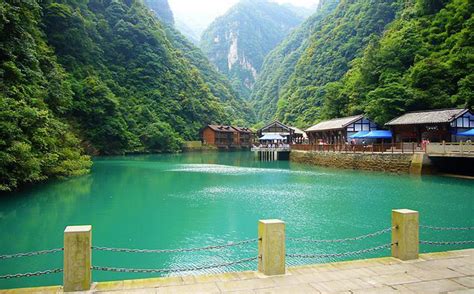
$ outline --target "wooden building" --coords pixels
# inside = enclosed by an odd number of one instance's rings
[[[202,142],[205,144],[215,146],[219,148],[250,148],[254,142],[253,138],[255,134],[248,128],[242,127],[238,127],[219,125],[207,125],[201,132]]]
[[[254,134],[251,129],[243,127],[233,127],[238,133],[238,140],[240,147],[247,148],[251,148],[251,147],[254,142]]]
[[[348,142],[350,136],[361,131],[372,131],[377,129],[377,125],[362,115],[354,116],[323,121],[313,126],[306,130],[310,144],[344,144]]]
[[[278,121],[275,121],[267,125],[257,131],[257,136],[260,138],[267,134],[277,134],[285,138],[285,142],[289,144],[296,143],[300,144],[307,138],[306,133],[299,129],[295,127],[288,126]]]
[[[231,126],[217,125],[207,125],[201,132],[202,140],[204,144],[215,146],[219,148],[234,148],[239,146],[239,133],[236,129]]]
[[[433,110],[407,113],[386,123],[386,126],[390,128],[393,134],[393,139],[395,143],[404,142],[415,142],[420,143],[424,140],[428,140],[431,142],[454,142],[462,140],[462,137],[457,135],[474,127],[474,115],[469,109],[444,109],[440,110]]]

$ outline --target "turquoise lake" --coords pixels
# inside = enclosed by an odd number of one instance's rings
[[[33,186],[17,193],[0,195],[0,255],[62,247],[64,229],[68,225],[93,225],[93,246],[150,249],[194,248],[256,238],[258,219],[280,219],[286,222],[287,238],[336,239],[368,234],[391,226],[391,209],[406,208],[420,211],[420,224],[436,226],[474,227],[474,180],[432,176],[414,176],[331,169],[286,162],[257,162],[251,152],[217,152],[212,153],[188,153],[176,155],[160,155],[95,158],[92,174],[63,181],[54,181]],[[210,251],[164,253],[160,254],[103,252],[93,251],[93,265],[110,267],[176,269],[229,262],[245,258],[257,256],[257,242],[242,246]],[[287,240],[287,253],[319,254],[348,252],[390,243],[390,232],[373,238],[347,243],[303,243]],[[47,255],[0,260],[0,275],[37,271],[62,267],[62,252]],[[0,289],[6,288],[62,284],[62,273],[38,277],[0,280]],[[420,239],[437,241],[474,240],[474,231],[436,231],[420,230]],[[389,249],[343,258],[305,259],[287,258],[288,264],[316,263],[391,255]],[[160,276],[157,274],[118,273],[93,271],[93,281],[116,280]],[[224,268],[180,273],[180,275],[256,269],[256,261]],[[468,248],[473,245],[434,246],[422,245],[421,252]]]

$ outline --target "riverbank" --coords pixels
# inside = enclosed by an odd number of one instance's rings
[[[290,160],[299,163],[310,164],[319,166],[358,170],[379,171],[395,173],[406,173],[421,174],[423,169],[423,154],[401,154],[382,153],[376,154],[325,152],[313,152],[309,151],[291,150]]]
[[[474,249],[461,250],[435,253],[421,254],[418,260],[405,262],[391,257],[369,259],[292,267],[287,268],[287,274],[269,277],[253,271],[239,272],[232,272],[212,275],[184,276],[118,281],[94,283],[92,289],[86,293],[227,293],[238,291],[242,293],[397,293],[471,293],[474,288]],[[61,286],[0,290],[1,294],[14,293],[64,293]]]

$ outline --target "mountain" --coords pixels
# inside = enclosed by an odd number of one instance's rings
[[[232,87],[227,78],[218,72],[199,48],[194,45],[191,39],[185,37],[174,25],[174,23],[164,22],[163,27],[168,39],[172,43],[173,47],[179,50],[184,58],[200,72],[204,81],[208,86],[212,94],[219,99],[226,112],[230,114],[233,124],[238,125],[244,125],[255,120],[254,113],[251,109],[247,101],[243,101]],[[158,19],[162,19],[164,14],[169,19],[174,19],[173,14],[168,4],[167,0],[148,0],[149,4],[145,3],[151,9]],[[158,9],[158,1],[162,10]]]
[[[191,41],[194,45],[199,46],[199,43],[200,35],[196,32],[184,22],[179,19],[176,19],[175,26],[175,28],[179,30],[187,39]]]
[[[8,0],[0,3],[0,111],[0,190],[10,190],[22,185],[51,178],[72,176],[88,172],[91,162],[87,154],[121,154],[131,152],[172,152],[180,149],[183,141],[197,139],[202,126],[209,123],[228,123],[244,120],[237,115],[250,112],[238,103],[238,99],[224,78],[217,73],[203,56],[194,59],[198,54],[183,51],[187,42],[182,35],[178,38],[149,11],[140,0],[115,1],[109,0],[22,1]]]
[[[158,17],[158,19],[164,23],[172,25],[176,24],[175,23],[174,16],[169,4],[168,0],[143,0],[144,4]]]
[[[229,78],[235,90],[244,98],[248,98],[252,89],[265,57],[290,31],[303,21],[303,18],[287,7],[263,0],[252,1],[244,0],[234,6],[224,15],[218,18],[206,29],[201,38],[200,46],[211,62],[217,66],[218,70]]]
[[[276,112],[278,100],[291,75],[295,70],[296,65],[301,56],[310,43],[309,37],[313,32],[316,26],[329,14],[336,8],[339,0],[328,0],[321,1],[316,13],[315,13],[296,29],[291,32],[288,37],[267,55],[265,59],[260,73],[253,88],[250,101],[258,111],[258,121],[270,121],[274,116]]]
[[[334,10],[325,16],[321,10],[304,24],[313,23],[310,34],[297,37],[306,30],[297,30],[267,57],[264,67],[252,94],[252,102],[260,119],[275,118],[300,127],[306,127],[320,120],[348,115],[366,113],[380,125],[404,111],[462,106],[473,107],[472,49],[472,18],[473,4],[466,0],[418,0],[414,1],[390,0],[379,1],[369,0],[351,1],[347,0],[340,2]],[[329,4],[327,0],[323,6]]]

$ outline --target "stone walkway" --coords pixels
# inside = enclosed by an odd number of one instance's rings
[[[474,293],[474,249],[437,253],[422,254],[418,260],[404,262],[390,257],[296,267],[289,267],[285,276],[266,277],[256,272],[241,272],[202,276],[193,276],[175,277],[95,283],[91,291],[75,293],[203,293],[360,293]],[[0,291],[0,293],[62,293],[61,287],[45,287],[41,288],[20,289]]]

